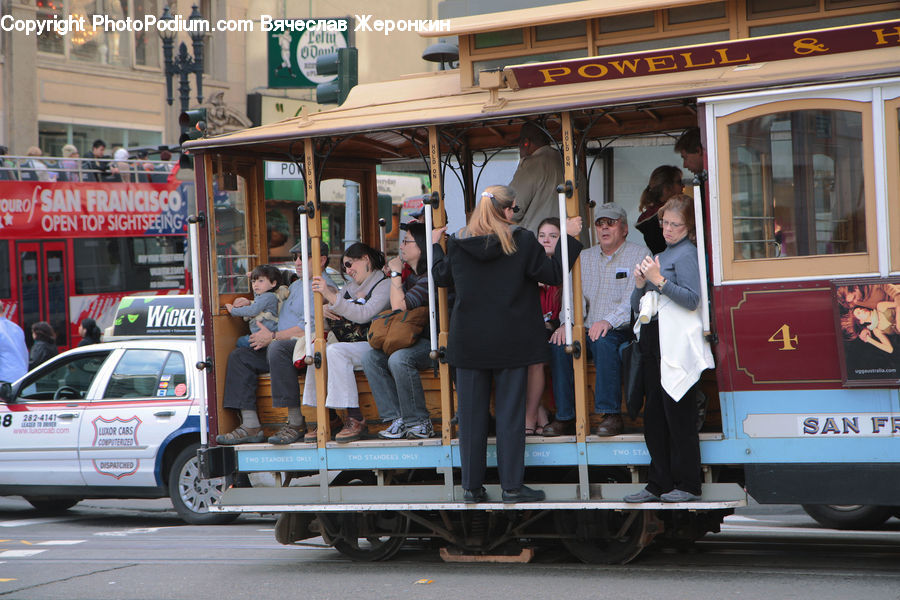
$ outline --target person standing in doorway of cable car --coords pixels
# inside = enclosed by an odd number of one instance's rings
[[[442,287],[455,286],[456,295],[450,321],[447,357],[457,374],[459,431],[464,499],[466,503],[486,502],[488,498],[483,485],[486,466],[487,439],[492,384],[496,382],[495,399],[497,461],[503,501],[507,503],[542,501],[546,494],[524,485],[525,399],[528,365],[549,361],[538,283],[560,285],[564,277],[559,244],[568,242],[570,269],[583,247],[575,238],[581,231],[581,217],[570,218],[566,225],[567,237],[559,241],[552,259],[531,232],[514,226],[513,219],[517,209],[515,192],[509,186],[495,185],[485,189],[466,227],[449,238],[446,255],[439,244],[434,243],[434,264],[432,272],[435,284]],[[442,232],[439,228],[432,240],[437,241]]]
[[[537,234],[538,227],[543,220],[550,217],[559,216],[556,187],[565,180],[561,155],[550,143],[550,138],[540,127],[528,121],[521,128],[518,142],[520,161],[512,180],[509,185],[515,192],[520,210],[512,215],[512,222]]]
[[[694,199],[680,193],[670,198],[658,211],[667,247],[661,254],[643,259],[634,270],[635,287],[631,297],[632,310],[640,316],[639,345],[645,394],[644,423],[646,444],[652,458],[646,488],[624,498],[627,503],[699,501],[701,494],[701,472],[699,438],[697,425],[698,409],[692,390],[704,369],[715,367],[708,343],[703,336],[702,319],[699,312],[701,283],[695,238]]]

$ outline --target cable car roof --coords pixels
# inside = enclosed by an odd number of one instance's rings
[[[599,115],[605,118],[592,120],[590,135],[597,137],[679,129],[697,123],[691,98],[729,92],[900,74],[900,46],[871,50],[681,72],[517,90],[499,89],[500,106],[490,105],[490,91],[479,89],[461,90],[457,71],[445,71],[356,86],[342,106],[328,111],[296,117],[279,122],[186,143],[189,150],[222,150],[241,145],[240,154],[280,160],[302,154],[300,139],[352,135],[335,148],[332,155],[387,161],[419,157],[428,135],[422,128],[432,125],[450,125],[464,132],[469,149],[477,150],[514,145],[521,118],[567,110],[583,111],[582,116]]]

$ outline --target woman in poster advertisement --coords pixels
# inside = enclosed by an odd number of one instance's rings
[[[842,327],[846,338],[851,340],[858,339],[875,347],[889,354],[893,352],[894,346],[889,336],[897,335],[900,331],[897,325],[897,315],[900,301],[880,301],[873,309],[860,305],[855,306],[842,316]]]

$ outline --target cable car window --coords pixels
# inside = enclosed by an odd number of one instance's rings
[[[248,225],[246,207],[246,183],[243,177],[237,176],[237,191],[219,190],[216,182],[213,186],[215,220],[216,266],[220,293],[245,293],[250,290],[247,275],[251,271],[250,264],[255,264],[256,254],[248,251]]]
[[[863,161],[863,122],[861,113],[841,110],[800,110],[763,115],[728,125],[731,173],[732,224],[735,260],[845,254],[866,252],[866,200]]]

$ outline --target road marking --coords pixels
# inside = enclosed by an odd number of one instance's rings
[[[32,556],[46,551],[44,550],[8,550],[0,552],[0,557],[8,558],[21,557],[27,557]]]
[[[0,578],[0,582],[7,582],[16,581],[16,578]]]
[[[82,543],[87,540],[47,540],[49,541],[39,542],[35,545],[50,546],[54,546],[73,545]]]
[[[85,518],[81,516],[74,516],[72,517],[58,517],[35,519],[28,519],[5,521],[0,521],[0,527],[18,527],[63,522]]]
[[[168,527],[152,527],[150,528],[136,528],[118,531],[102,532],[95,533],[96,536],[107,536],[120,537],[135,534],[154,533],[160,530],[170,528]]]

